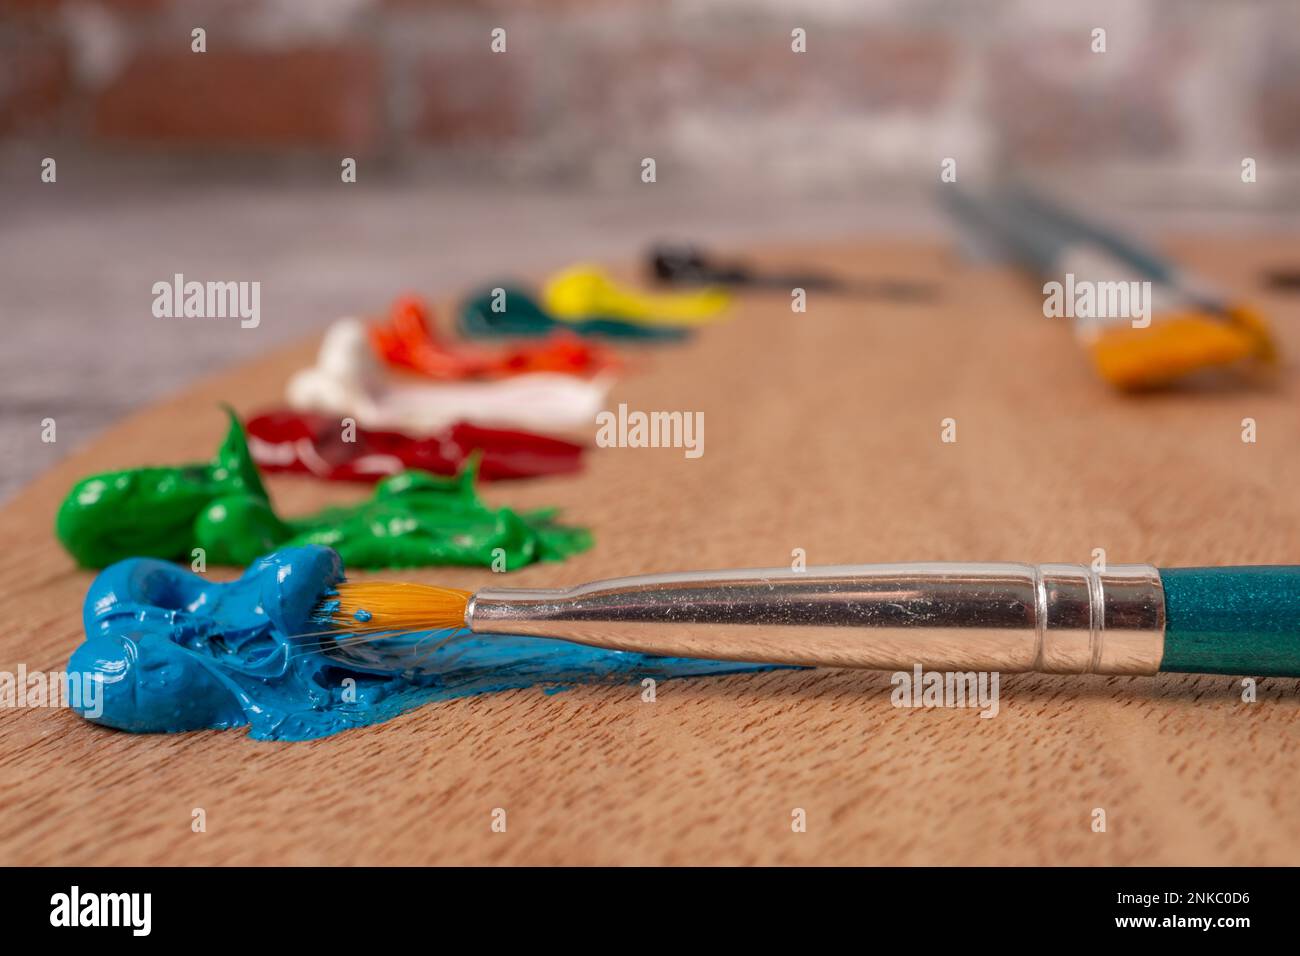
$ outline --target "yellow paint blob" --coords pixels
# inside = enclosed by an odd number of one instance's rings
[[[555,274],[544,286],[543,295],[545,307],[554,317],[566,321],[578,321],[595,317],[616,319],[647,325],[694,326],[718,320],[731,298],[725,290],[711,288],[682,293],[648,293],[620,285],[600,269],[590,266],[575,266]]]

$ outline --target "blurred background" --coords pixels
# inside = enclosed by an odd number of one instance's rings
[[[6,450],[0,497],[131,409],[232,362],[318,330],[338,315],[376,313],[399,292],[455,293],[486,279],[535,274],[580,258],[632,262],[652,239],[687,239],[732,248],[869,234],[951,241],[951,229],[933,203],[941,161],[955,157],[962,184],[1024,171],[1146,238],[1183,230],[1296,232],[1300,188],[1300,21],[1295,0],[1089,0],[1085,2],[874,0],[440,0],[0,0],[0,310],[5,338],[0,427]],[[262,325],[154,320],[151,285],[179,271],[192,278],[262,282]],[[40,444],[40,420],[57,419],[58,443]],[[1242,184],[1242,158],[1257,160],[1258,182]],[[357,183],[341,182],[342,159],[356,159]],[[656,159],[657,182],[640,181],[643,158]],[[56,159],[57,181],[41,182],[43,159]],[[794,29],[806,31],[806,53],[792,52]],[[192,52],[193,29],[204,29],[206,52]],[[1095,28],[1105,29],[1106,53],[1093,52]],[[490,48],[495,29],[504,29],[505,53]]]

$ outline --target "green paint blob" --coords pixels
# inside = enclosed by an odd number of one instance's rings
[[[458,318],[460,333],[470,338],[513,337],[525,338],[547,336],[561,330],[587,337],[618,340],[677,341],[684,339],[691,333],[689,329],[672,326],[653,326],[614,318],[595,316],[572,322],[558,320],[543,309],[541,305],[522,289],[507,284],[482,290],[461,302]]]
[[[193,548],[203,548],[208,563],[243,565],[276,548],[320,543],[336,549],[346,564],[355,567],[410,567],[430,565],[492,565],[499,554],[509,571],[537,561],[559,560],[589,548],[593,542],[588,530],[556,524],[554,510],[524,513],[488,507],[475,493],[476,459],[454,478],[414,471],[403,472],[378,483],[371,498],[356,505],[329,508],[307,517],[283,519],[274,511],[247,448],[242,426],[231,411],[230,429],[214,460],[206,464],[129,469],[90,476],[77,483],[62,503],[56,521],[57,536],[81,566],[102,567],[125,558],[143,556],[190,562]]]
[[[1245,566],[1237,567],[1159,569],[1165,594],[1166,628],[1164,653],[1160,670],[1168,672],[1300,676],[1300,566]]]
[[[560,560],[589,548],[593,542],[588,530],[555,524],[555,510],[521,513],[505,508],[489,509],[474,491],[475,470],[468,469],[452,479],[417,471],[405,471],[378,483],[371,499],[357,505],[327,509],[313,516],[289,522],[295,534],[281,545],[325,544],[338,552],[347,567],[412,567],[432,564],[490,566],[499,548],[509,570],[538,561]]]
[[[56,516],[56,535],[82,566],[102,567],[128,556],[147,556],[190,560],[190,549],[196,545],[196,521],[213,503],[222,499],[268,501],[237,417],[227,409],[231,422],[230,430],[211,462],[173,467],[149,467],[102,473],[82,479],[69,491]]]

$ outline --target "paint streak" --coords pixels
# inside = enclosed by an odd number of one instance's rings
[[[590,648],[549,639],[445,633],[407,635],[351,649],[346,663],[325,656],[312,623],[313,606],[344,577],[340,556],[326,547],[286,548],[256,560],[238,580],[219,584],[157,559],[135,558],[113,565],[97,576],[87,594],[83,613],[86,641],[72,654],[68,673],[88,673],[102,678],[102,713],[93,721],[132,732],[172,732],[247,726],[251,737],[267,740],[306,740],[388,720],[423,704],[486,693],[536,687],[550,694],[578,684],[616,684],[768,669],[766,665],[656,657]]]
[[[563,321],[582,321],[587,316],[595,314],[643,325],[676,327],[699,325],[719,320],[730,299],[729,293],[719,288],[707,288],[689,292],[649,293],[619,283],[598,267],[579,265],[559,272],[546,283],[543,292],[545,306],[553,316]]]
[[[276,547],[315,544],[331,546],[353,567],[410,567],[432,565],[491,565],[500,555],[507,571],[538,561],[559,560],[592,546],[588,530],[556,524],[554,509],[524,513],[488,507],[474,492],[476,473],[472,465],[451,478],[408,470],[378,483],[370,499],[354,505],[330,508],[306,517],[283,519],[275,512],[257,474],[237,418],[230,411],[230,431],[211,463],[135,469],[93,475],[77,483],[62,503],[56,521],[56,534],[82,566],[101,567],[132,555],[191,561],[193,548],[202,548],[208,564],[244,565]]]
[[[660,283],[683,286],[717,286],[732,289],[781,292],[788,295],[799,289],[809,292],[823,292],[905,302],[932,300],[938,291],[934,283],[902,277],[884,277],[873,279],[860,279],[821,272],[797,272],[771,271],[746,262],[718,258],[694,245],[660,244],[650,250],[647,260],[648,273]]]
[[[564,432],[588,429],[614,380],[606,373],[590,379],[554,372],[532,372],[494,381],[435,384],[390,382],[371,350],[364,324],[352,319],[340,319],[327,330],[314,365],[293,374],[286,387],[286,402],[296,410],[351,418],[366,428],[429,435],[464,420],[488,428],[514,428],[544,432]]]
[[[372,482],[410,468],[441,475],[455,475],[468,464],[474,452],[478,454],[478,477],[486,481],[573,473],[581,469],[583,446],[574,442],[518,430],[490,429],[460,422],[432,436],[417,437],[394,431],[378,431],[355,427],[346,437],[337,418],[281,410],[252,417],[245,424],[253,457],[263,471],[308,474],[328,480]]]
[[[542,342],[516,345],[494,351],[469,347],[456,347],[439,338],[435,333],[428,307],[418,298],[404,297],[394,302],[386,321],[369,325],[370,341],[376,355],[391,366],[420,373],[428,377],[444,381],[504,377],[535,372],[556,372],[577,375],[590,375],[618,367],[616,357],[605,349],[587,342],[567,330],[557,330]]]
[[[508,284],[500,284],[475,294],[462,302],[458,317],[458,331],[471,338],[509,337],[530,338],[550,335],[561,329],[567,329],[584,337],[615,340],[625,342],[663,342],[684,340],[691,333],[688,329],[671,326],[653,326],[602,316],[589,314],[561,321],[548,313],[524,290]],[[504,302],[494,293],[495,289],[504,290]]]

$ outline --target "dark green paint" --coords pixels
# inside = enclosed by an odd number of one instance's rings
[[[503,302],[489,288],[467,298],[461,304],[459,315],[459,332],[468,337],[541,337],[564,331],[588,337],[624,340],[676,341],[688,337],[689,329],[672,326],[653,326],[611,318],[593,316],[576,322],[560,321],[547,312],[527,293],[516,287],[501,285]],[[495,309],[498,302],[505,307],[500,312]]]
[[[410,567],[430,565],[491,565],[499,547],[509,570],[537,561],[561,559],[591,547],[589,531],[556,524],[554,511],[524,513],[487,507],[475,492],[476,462],[451,479],[417,471],[402,472],[379,483],[370,498],[356,505],[330,508],[303,518],[283,519],[274,511],[247,448],[242,426],[232,412],[229,433],[211,463],[130,469],[93,475],[78,482],[63,501],[56,519],[57,536],[81,565],[100,568],[129,557],[153,557],[190,562],[193,548],[203,548],[208,563],[244,565],[277,548],[310,544],[329,545],[352,567]]]

